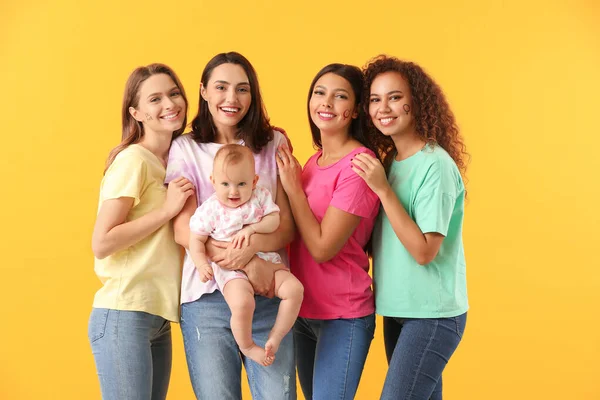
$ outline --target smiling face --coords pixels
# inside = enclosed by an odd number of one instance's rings
[[[201,96],[208,103],[208,107],[214,123],[217,130],[228,129],[237,126],[247,113],[251,105],[252,99],[249,79],[241,65],[230,63],[224,63],[214,68],[206,84],[201,86]]]
[[[369,113],[371,120],[377,129],[386,136],[391,136],[398,135],[413,129],[415,121],[413,115],[413,103],[409,85],[399,72],[389,71],[377,75],[373,80],[370,88],[369,103]]]
[[[151,76],[141,84],[139,92],[139,98],[137,106],[129,108],[129,112],[135,119],[143,124],[145,135],[150,132],[171,134],[175,131],[181,129],[187,110],[186,103],[181,91],[170,76],[166,74],[160,73]]]
[[[321,133],[343,131],[347,132],[352,120],[358,116],[358,113],[355,105],[356,99],[354,92],[350,84],[345,78],[333,73],[326,73],[316,81],[309,102],[309,110],[311,119]]]
[[[219,202],[225,206],[232,208],[238,207],[246,203],[251,197],[254,189],[258,180],[258,175],[255,174],[255,165],[252,152],[246,147],[238,145],[227,145],[220,149],[215,156],[211,179]]]

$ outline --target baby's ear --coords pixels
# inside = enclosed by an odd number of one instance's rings
[[[213,179],[213,175],[211,175],[210,178],[211,183],[214,184],[215,182],[214,177]]]
[[[256,187],[256,185],[259,179],[259,175],[255,175],[255,177],[253,181],[253,189],[257,188]]]

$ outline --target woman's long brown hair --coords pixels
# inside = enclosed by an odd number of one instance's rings
[[[219,53],[211,59],[204,68],[201,78],[202,86],[207,87],[214,68],[227,63],[238,65],[243,68],[249,80],[251,97],[251,103],[247,113],[238,124],[238,139],[242,139],[247,146],[256,154],[273,139],[273,128],[270,123],[262,98],[256,72],[250,62],[242,55],[236,52]],[[208,105],[200,93],[199,98],[198,112],[191,124],[191,136],[198,143],[207,143],[215,141],[217,133]]]
[[[144,135],[144,131],[143,124],[135,119],[129,111],[130,107],[137,108],[139,103],[140,89],[143,82],[152,76],[158,74],[166,74],[171,78],[178,88],[185,102],[186,106],[184,120],[181,128],[173,133],[172,140],[181,135],[185,129],[187,122],[187,109],[188,101],[183,87],[179,79],[173,70],[164,64],[156,63],[136,68],[129,77],[126,84],[122,105],[122,140],[120,144],[110,151],[107,161],[104,172],[108,169],[118,154],[127,147],[140,141]]]

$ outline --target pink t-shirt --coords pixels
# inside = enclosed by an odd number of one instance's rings
[[[189,134],[185,134],[173,141],[170,150],[166,174],[165,183],[182,176],[190,180],[196,189],[196,197],[199,206],[215,192],[210,179],[213,166],[213,160],[216,153],[223,145],[215,143],[196,143]],[[275,154],[279,145],[287,145],[287,139],[279,132],[274,130],[274,139],[263,148],[260,153],[254,155],[256,172],[259,176],[258,184],[269,191],[274,201],[276,201],[278,171],[275,159]],[[186,250],[182,274],[181,303],[193,302],[204,294],[213,292],[218,289],[214,281],[209,285],[203,284],[190,256]],[[283,250],[278,252],[282,258],[284,264],[287,264],[287,253]],[[241,140],[238,144],[245,144]]]
[[[327,262],[318,263],[313,259],[301,238],[298,234],[290,249],[290,260],[292,273],[304,284],[304,298],[299,316],[304,318],[323,319],[356,318],[365,316],[374,312],[374,299],[371,287],[372,280],[368,273],[369,269],[369,261],[364,249],[369,240],[379,208],[379,199],[363,180],[351,168],[351,160],[356,153],[366,153],[374,157],[373,152],[363,146],[354,150],[336,163],[323,167],[318,166],[317,162],[322,152],[318,152],[307,161],[302,173],[302,183],[311,209],[317,220],[321,222],[329,205],[341,210],[361,217],[360,223],[337,255]]]

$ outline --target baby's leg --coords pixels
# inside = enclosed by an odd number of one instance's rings
[[[267,362],[271,363],[275,360],[275,355],[283,338],[292,328],[297,318],[303,298],[303,285],[287,270],[283,269],[275,272],[275,295],[281,299],[278,312],[274,326],[265,345],[265,357]]]
[[[254,294],[251,284],[246,279],[233,279],[226,283],[223,289],[223,294],[232,314],[230,322],[232,333],[242,353],[256,362],[262,365],[269,365],[272,363],[266,363],[264,349],[255,344],[252,337],[252,320],[255,307]]]

